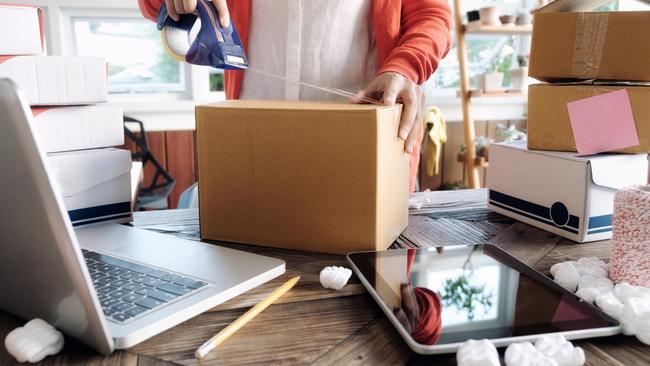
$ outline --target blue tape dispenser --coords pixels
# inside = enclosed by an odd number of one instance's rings
[[[202,65],[227,70],[241,70],[249,67],[239,35],[233,23],[228,28],[222,28],[218,20],[218,14],[214,6],[210,1],[198,0],[197,5],[198,17],[193,14],[181,14],[178,22],[172,19],[168,14],[166,5],[162,3],[157,19],[157,27],[161,34],[164,46],[173,59],[197,65]]]

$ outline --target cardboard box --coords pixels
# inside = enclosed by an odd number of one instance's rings
[[[403,143],[397,139],[400,112],[399,107],[283,101],[229,101],[196,107],[200,224],[201,238],[320,252],[342,254],[354,251],[387,249],[408,224],[408,155],[403,152]]]
[[[573,101],[598,95],[622,89],[627,89],[635,121],[640,144],[638,146],[622,149],[616,151],[630,153],[650,153],[650,86],[643,86],[596,84],[536,84],[529,87],[528,100],[528,118],[527,122],[528,136],[528,148],[533,149],[561,151],[577,151],[567,108],[567,103]]]
[[[0,4],[0,34],[4,35],[0,39],[0,55],[32,55],[43,53],[44,37],[44,19],[42,9],[34,6],[26,5]]]
[[[106,62],[104,58],[86,57],[38,56],[17,56],[15,57],[0,57],[0,77],[12,79],[26,96],[30,105],[60,105],[93,104],[107,101],[107,85]]]
[[[539,80],[550,81],[561,79],[590,79],[644,81],[650,81],[650,69],[646,63],[650,58],[650,11],[622,12],[587,12],[608,1],[598,0],[594,1],[584,0],[556,0],[535,13],[530,56],[529,75]]]
[[[35,132],[46,152],[59,152],[86,149],[91,149],[115,146],[120,146],[124,144],[123,113],[120,107],[105,105],[94,105],[94,106],[38,108],[32,108],[34,119]]]
[[[489,191],[489,209],[577,242],[587,242],[611,238],[613,205],[614,196],[618,189],[628,185],[643,184],[647,183],[648,160],[647,155],[607,154],[580,157],[574,153],[527,150],[525,141],[519,142],[494,144],[490,146],[490,166],[488,170],[487,184]]]
[[[122,223],[131,221],[132,217],[131,192],[131,155],[129,151],[109,148],[49,154],[46,161],[55,186],[62,196],[73,226],[87,225],[99,223],[114,222]]]

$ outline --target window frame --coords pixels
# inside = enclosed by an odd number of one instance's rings
[[[24,4],[39,6],[45,10],[45,22],[46,54],[51,55],[76,56],[76,43],[73,22],[75,18],[131,19],[144,19],[135,0],[105,0],[101,1],[75,0],[24,0]],[[221,100],[225,99],[225,92],[210,92],[209,87],[209,68],[181,63],[185,86],[183,91],[176,93],[151,93],[109,94],[109,101],[118,103],[126,106],[138,104],[158,104],[162,102],[177,103],[180,109],[187,109],[185,101],[199,102]],[[152,28],[156,25],[151,23]]]

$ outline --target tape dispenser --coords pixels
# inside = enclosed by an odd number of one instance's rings
[[[157,27],[161,34],[164,46],[172,58],[178,61],[185,61],[192,64],[201,65],[227,70],[240,70],[249,68],[239,34],[231,21],[229,27],[223,28],[219,22],[218,14],[212,2],[204,0],[197,0],[197,6],[198,16],[193,14],[181,14],[178,22],[171,18],[168,14],[166,5],[162,3],[157,19]]]

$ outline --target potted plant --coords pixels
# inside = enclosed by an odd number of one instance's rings
[[[501,22],[499,18],[499,7],[494,5],[490,6],[483,7],[479,9],[480,20],[483,25],[492,26],[500,26]]]
[[[504,79],[505,73],[511,68],[513,48],[510,44],[505,44],[491,60],[488,71],[479,78],[479,84],[481,89],[485,92],[496,92],[503,91]]]
[[[512,89],[518,91],[522,92],[526,92],[529,84],[530,84],[528,76],[528,55],[519,55],[517,58],[518,67],[510,70],[510,80]]]

